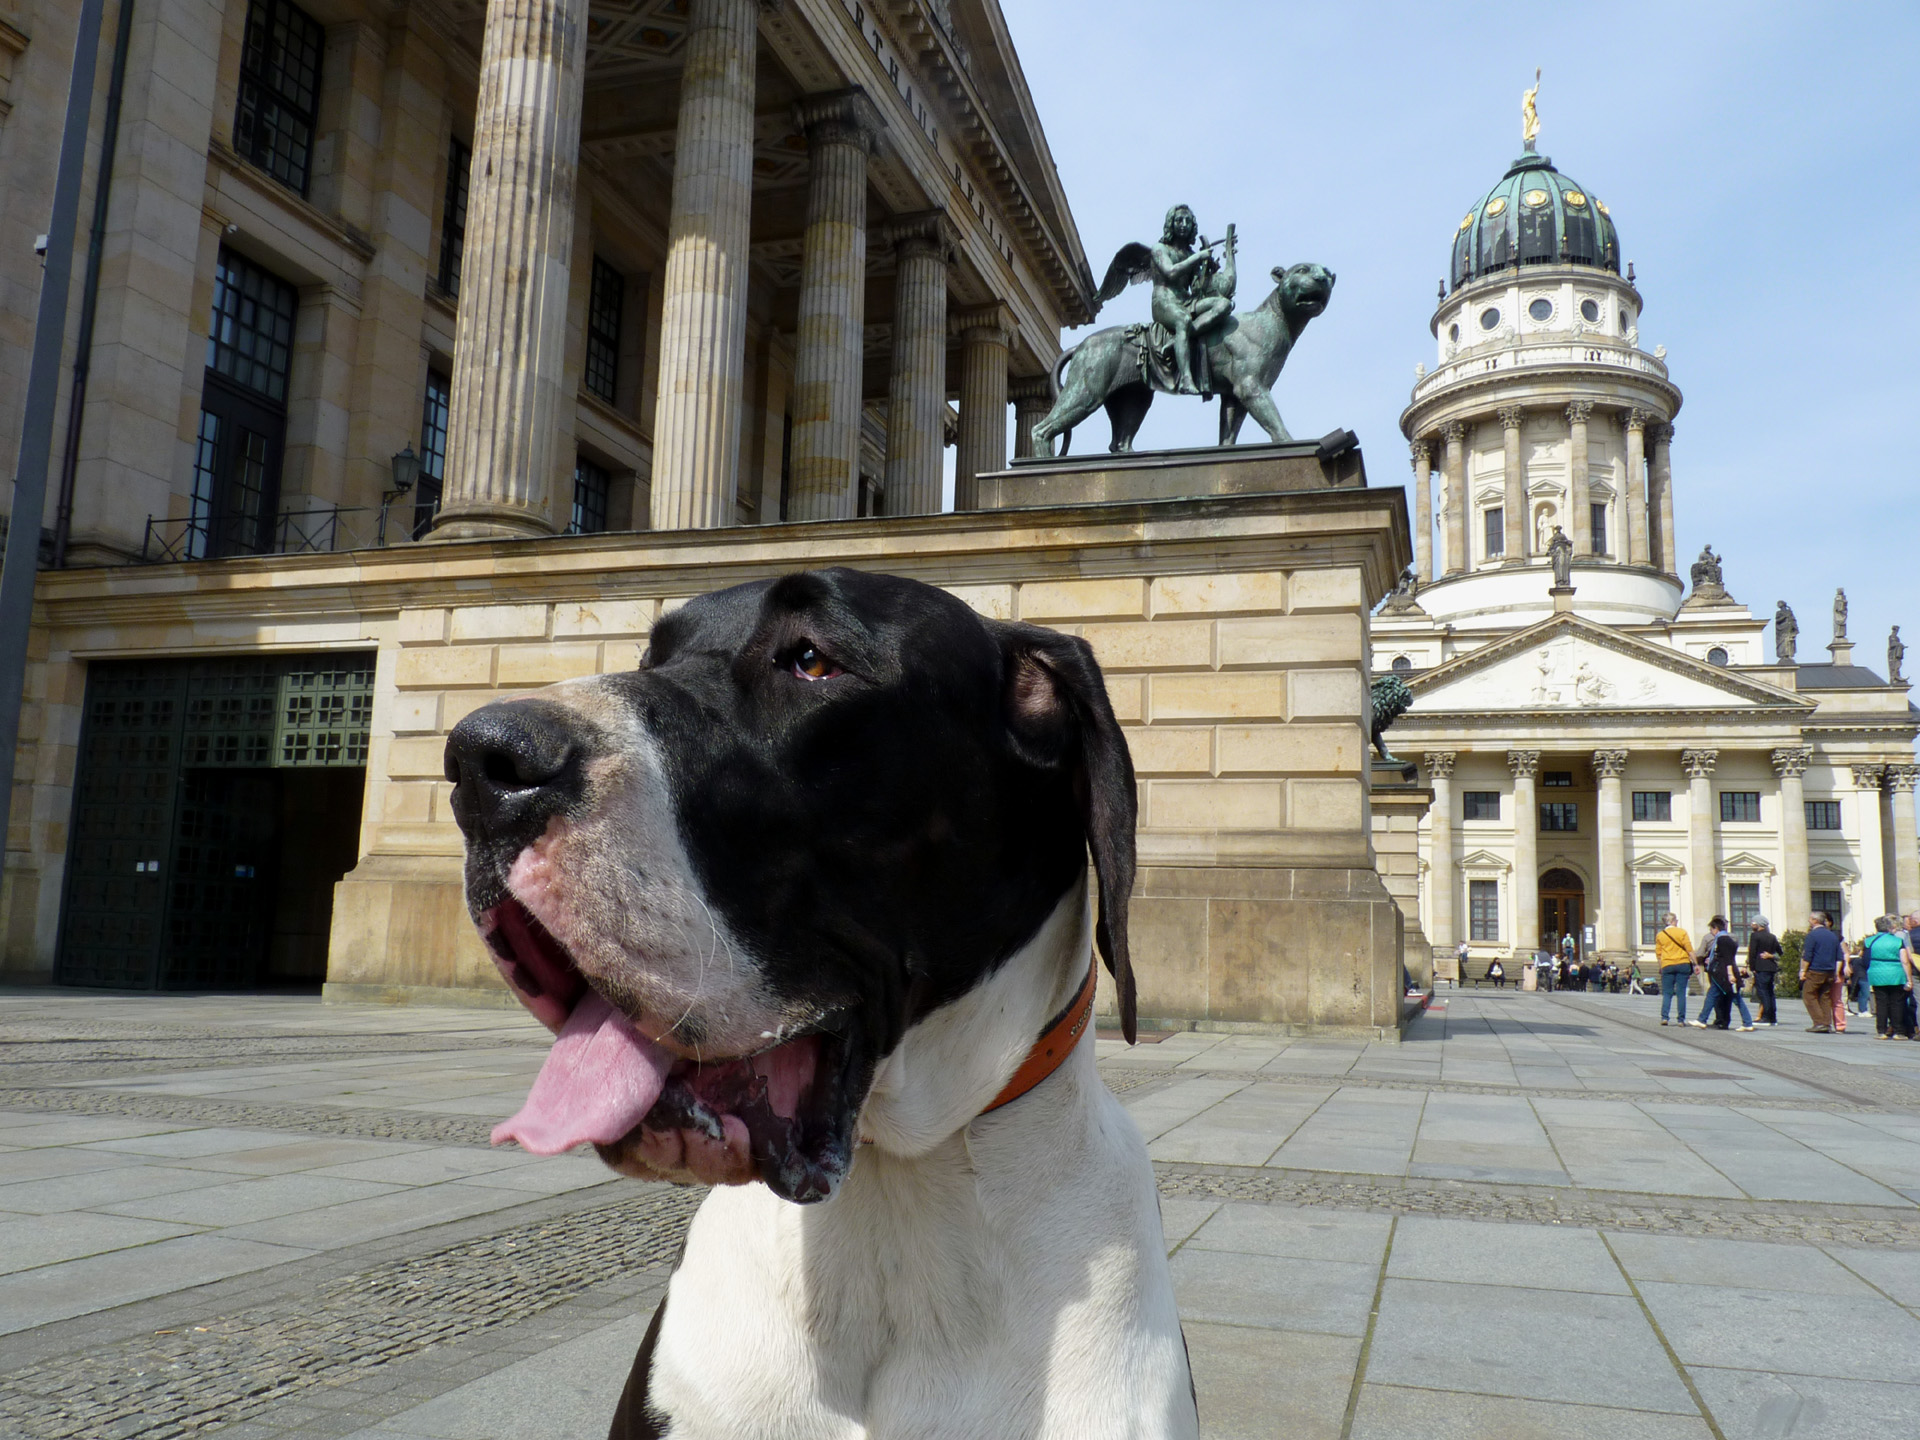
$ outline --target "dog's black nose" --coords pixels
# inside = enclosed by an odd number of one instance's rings
[[[449,735],[445,753],[445,777],[455,785],[451,803],[457,824],[469,838],[511,838],[526,844],[543,831],[549,818],[580,797],[582,741],[580,723],[567,710],[536,698],[489,704],[463,719]]]

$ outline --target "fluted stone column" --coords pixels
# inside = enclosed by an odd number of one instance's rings
[[[1850,932],[1863,932],[1872,930],[1874,918],[1887,911],[1885,864],[1886,847],[1879,807],[1886,768],[1882,763],[1851,766],[1851,775],[1857,798],[1860,841],[1860,881],[1854,896],[1855,912],[1844,927]]]
[[[1805,928],[1810,910],[1810,876],[1803,779],[1812,757],[1811,747],[1783,747],[1772,751],[1771,760],[1778,778],[1782,811],[1782,859],[1783,881],[1780,900],[1784,913],[1777,922],[1776,929]]]
[[[960,431],[956,457],[955,510],[971,510],[977,503],[975,476],[1005,468],[1006,460],[1007,361],[1012,338],[1012,314],[1005,305],[996,302],[954,315],[953,321],[962,343],[962,365],[960,405]]]
[[[738,470],[747,314],[758,0],[691,0],[684,49],[666,258],[662,279],[662,309],[651,482],[651,520],[654,529],[712,528],[732,519]]]
[[[1682,924],[1696,939],[1703,934],[1708,921],[1717,909],[1718,884],[1715,852],[1712,778],[1717,763],[1718,749],[1688,749],[1681,752],[1681,764],[1689,779],[1688,841],[1688,909],[1682,916]]]
[[[1441,425],[1440,433],[1446,445],[1445,460],[1446,503],[1444,516],[1445,568],[1447,574],[1464,573],[1469,567],[1466,530],[1468,506],[1465,490],[1465,425],[1458,420]]]
[[[862,401],[864,302],[866,271],[867,161],[883,121],[863,91],[857,89],[806,98],[795,104],[795,120],[806,136],[810,169],[795,347],[794,377],[790,397],[792,424],[787,514],[793,520],[850,518],[856,510]]]
[[[1894,884],[1894,894],[1890,896],[1891,906],[1904,916],[1920,910],[1920,838],[1916,834],[1915,788],[1917,769],[1913,764],[1897,764],[1886,767],[1885,786],[1890,801]]]
[[[1646,411],[1635,409],[1626,415],[1626,496],[1628,516],[1628,560],[1631,564],[1644,566],[1650,564],[1648,514],[1645,475],[1645,428],[1651,417]]]
[[[1649,485],[1654,498],[1650,502],[1651,513],[1657,517],[1658,539],[1657,554],[1652,556],[1653,562],[1660,568],[1677,578],[1679,574],[1673,503],[1670,450],[1674,427],[1664,421],[1653,428],[1653,446],[1650,464]]]
[[[1053,397],[1048,376],[1014,378],[1009,383],[1009,396],[1014,408],[1014,430],[1013,453],[1015,458],[1031,458],[1036,454],[1031,431],[1050,411]]]
[[[1521,445],[1521,429],[1524,418],[1523,407],[1512,405],[1499,408],[1498,415],[1503,427],[1503,460],[1505,531],[1503,564],[1511,566],[1526,563],[1532,539]]]
[[[1631,922],[1633,907],[1630,893],[1625,840],[1626,821],[1622,783],[1629,753],[1624,749],[1594,751],[1593,764],[1598,783],[1599,919],[1598,935],[1600,952],[1605,956],[1625,958],[1634,950]]]
[[[1421,585],[1433,581],[1433,527],[1431,481],[1431,449],[1428,440],[1422,438],[1411,442],[1411,456],[1415,485],[1413,529],[1416,574]]]
[[[898,515],[938,513],[941,507],[946,394],[947,270],[955,236],[944,215],[936,211],[898,218],[884,232],[896,255],[886,470],[888,512]]]
[[[1450,751],[1428,752],[1424,758],[1435,797],[1430,808],[1429,903],[1426,928],[1431,945],[1438,951],[1452,952],[1464,934],[1457,920],[1457,883],[1453,858],[1458,819],[1452,777],[1457,753]]]
[[[1513,955],[1521,960],[1537,948],[1539,935],[1538,863],[1537,854],[1538,812],[1536,785],[1540,752],[1536,750],[1509,750],[1507,760],[1513,776],[1514,830],[1512,894],[1515,914]]]
[[[487,7],[477,104],[443,498],[435,529],[436,538],[459,539],[550,533],[549,492],[557,468],[556,427],[560,407],[574,404],[565,368],[588,0],[495,0]]]
[[[1588,426],[1593,406],[1591,401],[1577,401],[1567,405],[1566,414],[1570,428],[1570,486],[1571,528],[1568,533],[1576,556],[1596,554],[1590,495],[1590,446]]]

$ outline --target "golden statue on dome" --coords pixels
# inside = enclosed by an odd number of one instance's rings
[[[1526,150],[1531,151],[1535,149],[1539,126],[1539,119],[1536,104],[1541,74],[1540,68],[1536,66],[1536,77],[1534,86],[1523,93],[1523,142]]]

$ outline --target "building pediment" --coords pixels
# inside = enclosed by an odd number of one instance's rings
[[[1794,693],[1563,613],[1448,662],[1412,680],[1414,717],[1555,711],[1651,711],[1808,709],[1809,703]]]
[[[1850,866],[1828,860],[1822,860],[1810,864],[1808,872],[1811,880],[1844,881],[1851,881],[1858,878],[1858,871]]]
[[[1463,857],[1461,864],[1462,870],[1475,871],[1492,871],[1505,872],[1510,869],[1510,863],[1507,858],[1485,849],[1479,849]]]
[[[1628,866],[1634,872],[1657,873],[1677,873],[1684,869],[1683,862],[1662,852],[1652,851],[1634,857]]]
[[[1726,857],[1721,861],[1720,868],[1723,873],[1747,875],[1772,875],[1775,870],[1773,864],[1758,856],[1742,851]]]

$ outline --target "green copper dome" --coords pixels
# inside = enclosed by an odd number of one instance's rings
[[[1618,236],[1605,204],[1553,167],[1550,159],[1529,150],[1514,160],[1499,183],[1466,215],[1454,237],[1450,275],[1454,290],[1478,278],[1513,266],[1535,264],[1579,264],[1620,273]]]

